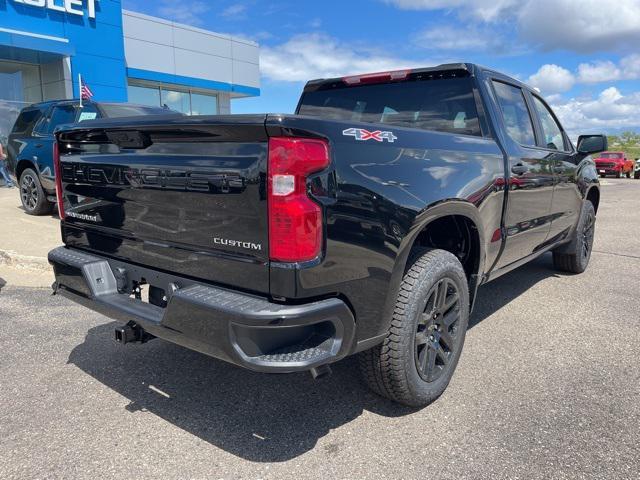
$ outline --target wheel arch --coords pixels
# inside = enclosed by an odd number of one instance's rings
[[[588,190],[586,195],[585,196],[585,200],[586,200],[590,201],[593,205],[596,213],[597,215],[600,199],[600,191],[598,187],[594,186]]]
[[[406,271],[411,252],[417,246],[423,246],[435,248],[443,248],[441,246],[425,244],[430,227],[438,226],[440,222],[454,221],[463,222],[469,228],[470,240],[468,247],[473,253],[465,269],[469,284],[469,295],[471,306],[473,306],[476,291],[484,271],[486,242],[483,237],[484,227],[479,211],[473,204],[463,200],[446,200],[427,207],[416,216],[412,227],[401,243],[391,277],[389,292],[385,303],[384,318],[390,318],[397,295],[399,286]],[[459,258],[457,253],[451,252]],[[443,249],[451,251],[448,247]]]
[[[16,179],[17,179],[19,183],[22,173],[28,168],[32,168],[38,175],[38,171],[37,167],[33,161],[24,159],[22,159],[17,162],[15,170]]]

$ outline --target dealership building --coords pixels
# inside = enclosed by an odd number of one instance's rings
[[[121,0],[0,0],[0,141],[5,142],[8,132],[20,109],[29,104],[45,100],[79,98],[79,75],[92,92],[96,101],[130,102],[168,107],[186,114],[207,114],[230,113],[232,99],[260,95],[259,49],[257,44],[245,39],[217,33],[122,9]]]

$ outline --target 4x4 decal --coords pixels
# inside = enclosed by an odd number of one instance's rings
[[[398,137],[394,135],[392,131],[369,131],[365,129],[355,128],[345,129],[342,133],[345,136],[353,136],[356,140],[361,141],[374,140],[378,142],[382,142],[386,139],[389,143],[393,143]]]

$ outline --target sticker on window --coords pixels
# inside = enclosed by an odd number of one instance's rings
[[[80,122],[88,120],[92,120],[97,118],[97,112],[81,112],[78,122]]]

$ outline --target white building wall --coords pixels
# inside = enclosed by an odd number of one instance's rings
[[[73,98],[70,61],[68,57],[49,63],[40,65],[43,100]]]
[[[226,35],[216,33],[127,10],[122,13],[127,66],[131,68],[220,82],[229,84],[260,88],[259,58],[259,46],[254,42]],[[230,96],[241,96],[232,92]]]
[[[218,95],[218,108],[219,114],[223,115],[227,114],[231,114],[231,95],[227,92],[220,92]]]

